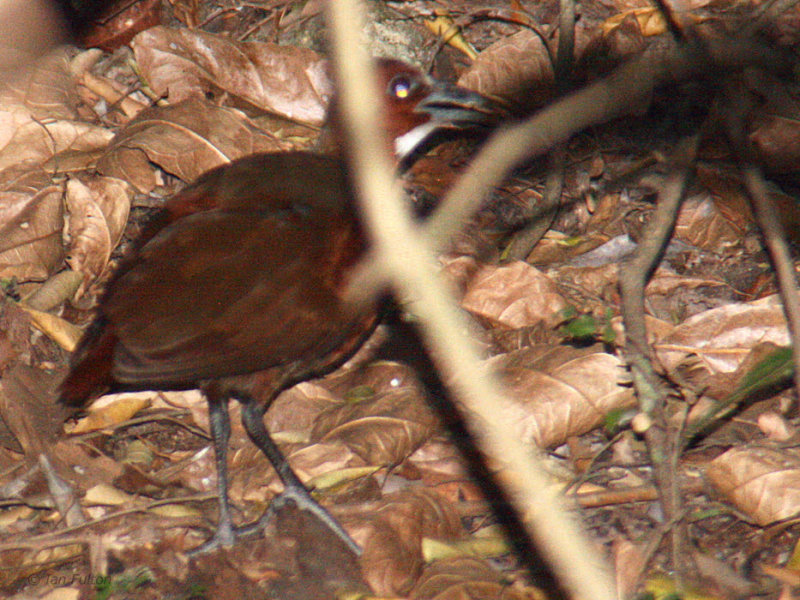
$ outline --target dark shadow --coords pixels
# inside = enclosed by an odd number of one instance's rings
[[[561,586],[533,543],[525,534],[525,528],[505,492],[496,481],[458,411],[425,348],[417,328],[403,319],[396,308],[385,321],[389,326],[390,335],[378,353],[380,358],[401,362],[414,370],[419,381],[423,384],[428,401],[437,412],[450,433],[452,442],[456,445],[468,466],[471,475],[480,487],[493,512],[512,544],[515,553],[520,562],[530,573],[533,583],[542,588],[551,600],[565,600],[570,597]]]

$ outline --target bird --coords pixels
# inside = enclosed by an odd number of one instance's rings
[[[321,377],[342,365],[368,338],[385,314],[383,301],[360,305],[343,300],[349,277],[368,245],[358,214],[346,158],[339,152],[296,151],[250,155],[210,170],[168,200],[144,228],[111,277],[97,307],[97,313],[71,357],[69,373],[60,387],[60,403],[79,409],[101,395],[114,391],[199,389],[206,397],[217,472],[219,521],[213,536],[189,553],[195,555],[233,546],[237,537],[265,525],[271,509],[289,500],[315,515],[358,556],[360,548],[328,512],[312,498],[266,430],[262,416],[280,392],[302,381]],[[469,90],[437,81],[416,68],[396,59],[381,59],[376,62],[385,110],[382,124],[390,140],[398,165],[409,160],[435,131],[491,126],[494,114],[491,100]],[[240,402],[242,423],[251,441],[266,455],[285,487],[258,522],[248,527],[234,528],[228,494],[227,446],[230,435],[229,400]],[[335,98],[331,110],[332,138],[339,138]]]

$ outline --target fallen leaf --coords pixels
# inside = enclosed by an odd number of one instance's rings
[[[69,226],[70,246],[67,261],[73,270],[84,274],[87,279],[96,279],[103,273],[113,250],[119,242],[126,224],[134,189],[124,181],[118,179],[98,176],[90,179],[85,183],[78,179],[71,179],[67,182],[66,201],[70,216]]]
[[[350,529],[364,551],[360,561],[364,578],[377,595],[403,595],[414,585],[423,566],[422,544],[423,538],[434,538],[442,540],[457,540],[465,535],[453,505],[422,490],[413,490],[388,495],[369,512],[368,519]]]
[[[21,280],[42,280],[54,272],[63,262],[62,231],[63,227],[62,186],[52,184],[50,177],[40,169],[28,169],[14,168],[0,173],[0,277],[15,277]]]
[[[631,388],[626,384],[624,365],[620,359],[610,354],[594,349],[577,349],[564,346],[535,346],[489,359],[486,363],[497,371],[507,392],[508,404],[495,408],[509,429],[524,442],[542,447],[552,447],[562,444],[571,436],[583,434],[599,426],[611,410],[632,406],[636,403]]]
[[[141,410],[148,407],[151,402],[152,392],[118,395],[113,402],[92,407],[88,415],[80,420],[70,433],[75,434],[84,433],[101,429],[105,429],[126,421]]]
[[[13,79],[0,88],[0,110],[11,109],[25,114],[36,120],[46,119],[72,120],[77,117],[77,96],[75,84],[70,70],[68,53],[63,47],[46,54],[23,70],[23,75]]]
[[[654,347],[662,363],[669,369],[674,369],[691,355],[711,374],[735,371],[754,346],[760,343],[769,342],[778,345],[787,345],[789,341],[786,323],[778,296],[774,295],[751,302],[726,305],[694,315],[673,329],[670,333],[658,340]]]
[[[203,100],[191,99],[165,107],[154,106],[141,112],[117,133],[97,165],[100,173],[127,181],[144,193],[150,192],[157,183],[151,162],[186,182],[194,181],[198,176],[216,166],[253,153],[286,150],[289,146],[259,128],[239,110],[215,106]]]
[[[415,385],[386,391],[362,402],[342,404],[325,412],[316,419],[311,438],[320,441],[342,441],[370,465],[396,465],[403,461],[428,439],[436,428],[437,420],[420,390]]]
[[[25,109],[0,107],[0,171],[21,164],[48,166],[49,170],[62,172],[68,169],[59,162],[61,158],[69,158],[69,170],[84,168],[93,164],[100,149],[104,149],[114,134],[104,128],[84,122],[62,119],[39,120],[33,117]]]
[[[528,113],[550,100],[554,92],[554,76],[549,54],[540,37],[528,29],[524,29],[508,37],[504,37],[481,52],[470,66],[460,77],[458,84],[483,94],[498,97],[507,102],[520,114]]]
[[[326,60],[312,50],[263,42],[240,42],[199,30],[173,29],[159,26],[140,33],[131,43],[142,75],[157,95],[168,95],[169,101],[174,104],[188,98],[206,97],[226,93],[237,99],[240,107],[272,113],[306,124],[322,125],[333,86],[328,75]]]
[[[467,600],[474,598],[501,598],[509,600],[543,600],[547,597],[544,593],[533,588],[525,589],[510,587],[503,576],[485,561],[470,557],[458,557],[438,560],[424,569],[409,596],[412,600],[437,599]]]
[[[499,266],[487,266],[478,271],[469,283],[461,304],[464,309],[494,324],[512,328],[518,328],[542,323],[554,325],[561,320],[561,312],[566,306],[566,302],[559,293],[554,282],[540,271],[521,261],[516,261],[510,264]]]
[[[710,462],[706,468],[705,475],[717,491],[752,521],[763,527],[800,515],[800,456],[794,448],[741,447],[731,449]]]

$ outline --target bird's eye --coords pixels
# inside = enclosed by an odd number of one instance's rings
[[[410,96],[412,89],[412,82],[405,76],[397,76],[390,81],[389,88],[390,93],[395,97],[399,99],[405,99]]]

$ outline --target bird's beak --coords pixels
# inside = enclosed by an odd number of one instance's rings
[[[431,92],[416,105],[415,112],[426,113],[437,127],[443,129],[463,129],[492,127],[498,125],[503,111],[495,101],[478,93],[456,85],[436,84]]]

